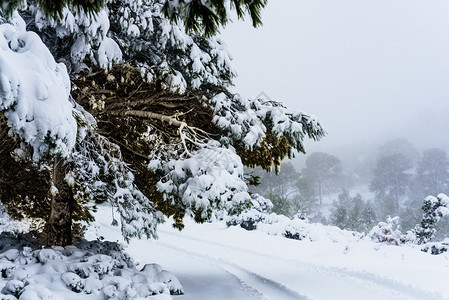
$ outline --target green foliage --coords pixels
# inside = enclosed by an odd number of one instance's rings
[[[18,143],[14,138],[8,135],[8,126],[4,123],[5,121],[0,115],[0,138],[1,142],[0,151],[0,198],[1,202],[7,209],[9,215],[15,219],[30,219],[35,221],[33,225],[36,231],[42,231],[43,221],[47,220],[50,214],[51,206],[52,168],[47,162],[42,162],[36,163],[28,160],[16,158],[12,154]],[[75,199],[73,204],[72,219],[75,223],[73,225],[73,235],[76,237],[82,235],[83,228],[80,222],[88,222],[93,220],[91,212],[91,207],[87,207],[85,199]]]
[[[251,192],[257,193],[272,201],[273,205],[272,211],[277,214],[281,214],[290,217],[300,214],[308,218],[316,220],[318,212],[317,203],[318,199],[314,193],[313,188],[309,182],[303,178],[301,174],[297,173],[291,162],[284,162],[280,167],[277,174],[273,172],[266,172],[259,168],[255,169],[254,174],[260,177],[260,185],[250,188]]]
[[[188,32],[203,33],[207,37],[217,34],[220,27],[225,25],[229,22],[228,11],[228,7],[235,11],[239,19],[243,19],[247,14],[251,18],[252,24],[255,27],[262,25],[261,15],[262,9],[267,5],[267,0],[210,0],[206,3],[201,0],[179,1],[165,0],[163,6],[162,10],[165,16],[172,22],[183,22]],[[63,17],[63,8],[68,7],[75,12],[84,12],[93,18],[106,4],[106,0],[57,0],[51,1],[37,0],[36,2],[45,15],[46,18],[55,19]],[[21,0],[9,0],[1,2],[1,9],[6,16],[10,17],[14,10],[20,10],[25,9],[25,1]]]
[[[376,200],[382,203],[383,207],[390,206],[392,210],[388,210],[388,214],[396,215],[400,213],[401,200],[406,196],[411,180],[411,176],[410,171],[413,165],[407,157],[399,153],[389,154],[378,158],[377,163],[373,171],[374,176],[370,184],[370,190],[376,194]]]
[[[295,203],[297,194],[296,185],[297,178],[299,175],[295,170],[293,166],[290,162],[285,162],[279,169],[279,173],[266,172],[259,168],[254,170],[254,174],[260,177],[260,185],[250,188],[251,192],[256,193],[268,199],[270,199],[273,204],[272,212],[286,216],[293,217],[297,212]]]
[[[263,167],[262,168],[267,171],[271,171],[273,165],[277,174],[279,171],[279,167],[282,161],[285,157],[292,158],[292,146],[287,136],[283,135],[278,138],[272,133],[267,133],[265,138],[262,142],[260,146],[257,146],[252,149],[248,148],[238,147],[237,149],[238,153],[241,158],[244,165],[253,168],[257,166]]]
[[[59,18],[63,16],[63,10],[65,7],[69,7],[78,12],[82,12],[86,13],[92,17],[96,15],[105,5],[106,1],[104,0],[54,0],[50,1],[40,0],[35,1],[44,13],[46,17],[54,19]],[[10,0],[6,1],[1,1],[1,9],[6,16],[9,17],[11,16],[14,10],[21,10],[25,8],[25,1],[21,0]]]
[[[429,195],[436,195],[440,193],[447,193],[449,190],[449,159],[447,154],[444,150],[437,148],[432,148],[423,152],[422,159],[418,162],[413,193],[415,197],[421,199]]]
[[[163,12],[167,18],[174,22],[183,21],[187,31],[198,33],[204,33],[205,36],[209,37],[216,34],[221,26],[225,26],[228,21],[228,6],[230,3],[230,8],[235,11],[239,19],[243,19],[246,14],[250,16],[253,26],[256,27],[262,24],[261,17],[261,11],[267,5],[267,0],[210,0],[206,2],[201,0],[178,0],[180,1],[166,0],[163,7]]]
[[[341,161],[335,156],[322,152],[314,152],[306,160],[306,167],[302,171],[304,179],[313,186],[316,197],[318,197],[320,201],[320,206],[322,203],[322,196],[334,191],[339,188],[342,177]]]
[[[187,207],[181,200],[167,201],[158,190],[156,184],[166,174],[149,169],[148,164],[152,158],[166,152],[170,152],[169,145],[176,144],[177,132],[178,127],[172,127],[160,121],[149,119],[134,118],[129,116],[111,114],[111,111],[122,111],[126,109],[145,110],[169,115],[175,110],[189,112],[182,115],[188,124],[212,131],[210,117],[206,117],[211,112],[200,104],[201,95],[189,95],[181,96],[168,92],[164,92],[157,82],[147,82],[141,75],[139,69],[128,65],[119,65],[107,72],[100,70],[92,74],[86,74],[75,80],[73,94],[75,99],[92,113],[97,120],[100,132],[107,136],[109,140],[120,146],[123,159],[129,166],[135,177],[135,183],[139,189],[154,205],[155,209],[174,219],[174,227],[180,229],[184,228],[183,219],[186,213]],[[192,213],[196,222],[203,222],[208,218],[201,217],[202,211],[193,209]],[[176,149],[172,149],[171,155],[175,155]],[[208,216],[212,216],[212,211],[207,211]],[[112,91],[105,94],[101,91]]]
[[[296,184],[296,188],[299,192],[296,197],[295,202],[296,207],[295,208],[298,213],[303,215],[313,222],[321,220],[323,217],[320,210],[319,205],[319,199],[316,193],[316,191],[312,182],[306,178],[301,173],[297,178]]]
[[[430,196],[426,197],[422,206],[423,214],[420,224],[416,226],[413,230],[417,238],[417,242],[420,244],[425,243],[429,241],[435,236],[436,232],[436,227],[441,218],[449,215],[449,199],[445,194],[440,194],[436,197]]]
[[[350,195],[348,191],[345,190],[338,195],[338,201],[334,201],[333,205],[334,207],[331,213],[330,220],[331,224],[337,226],[342,229],[352,230],[362,232],[367,232],[376,224],[376,215],[372,206],[369,202],[365,202],[360,194],[353,197]]]

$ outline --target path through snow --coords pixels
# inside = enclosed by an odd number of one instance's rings
[[[421,254],[418,249],[404,249],[400,255],[392,255],[402,248],[389,246],[380,250],[370,250],[377,255],[371,256],[373,268],[369,268],[361,264],[357,265],[354,260],[365,258],[369,261],[371,253],[362,254],[362,258],[354,252],[362,251],[366,248],[354,250],[359,246],[334,243],[320,244],[290,240],[280,237],[269,236],[260,232],[247,232],[237,228],[226,229],[223,224],[206,224],[200,225],[188,223],[185,231],[179,232],[166,224],[159,229],[159,240],[133,240],[126,251],[137,261],[143,264],[156,262],[176,275],[183,285],[186,294],[174,298],[187,300],[218,299],[271,299],[275,300],[306,299],[354,299],[428,300],[447,299],[447,289],[438,284],[446,286],[449,270],[447,265],[436,272],[430,263],[426,274],[420,265],[410,266],[411,259],[406,260],[417,251],[416,256],[431,261],[436,257],[425,253]],[[104,226],[99,231],[106,239],[113,240],[121,239],[118,229]],[[440,281],[432,285],[419,285],[419,276],[430,276]],[[354,264],[331,260],[347,259]],[[377,245],[369,242],[371,249]],[[410,272],[417,272],[425,274],[407,274]],[[398,260],[395,266],[389,262]]]

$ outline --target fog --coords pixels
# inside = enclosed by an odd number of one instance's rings
[[[263,14],[264,25],[257,29],[252,28],[249,21],[232,23],[223,32],[223,37],[234,57],[234,63],[239,75],[235,82],[237,91],[248,97],[254,97],[263,91],[271,98],[282,102],[289,107],[305,111],[318,117],[328,132],[328,136],[318,143],[306,142],[307,152],[322,151],[338,154],[375,148],[386,140],[397,138],[406,138],[421,150],[439,146],[449,151],[448,116],[449,109],[449,1],[385,0],[368,1],[352,0],[270,0]]]

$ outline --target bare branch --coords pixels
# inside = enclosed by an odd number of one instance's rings
[[[188,125],[184,122],[178,120],[173,117],[156,113],[146,111],[134,110],[127,110],[125,111],[111,111],[111,114],[117,116],[132,116],[144,118],[154,119],[159,120],[163,122],[166,122],[177,127],[183,127]]]

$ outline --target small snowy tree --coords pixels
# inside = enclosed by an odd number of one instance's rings
[[[449,215],[449,197],[444,194],[439,194],[437,197],[431,196],[426,197],[423,204],[422,209],[424,212],[420,224],[415,227],[412,231],[416,235],[417,241],[420,244],[428,242],[435,236],[436,230],[436,226],[440,219],[445,216]]]

